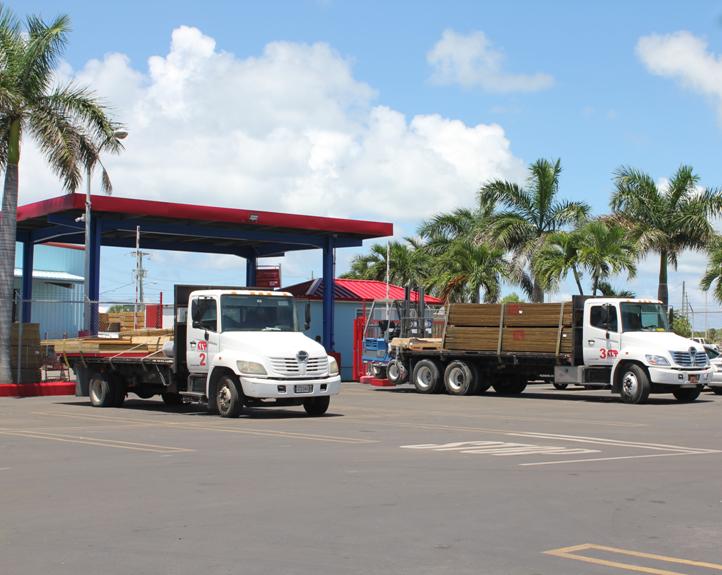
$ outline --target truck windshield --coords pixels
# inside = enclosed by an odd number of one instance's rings
[[[623,332],[638,331],[669,331],[667,316],[661,304],[651,303],[639,303],[623,302],[621,305],[621,312]]]
[[[225,332],[234,331],[297,331],[293,300],[289,298],[270,296],[236,295],[229,294],[221,296],[221,331]]]

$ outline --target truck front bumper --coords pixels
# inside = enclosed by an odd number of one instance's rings
[[[341,380],[340,376],[334,376],[322,379],[306,380],[281,380],[240,376],[244,396],[262,399],[267,398],[288,398],[301,399],[311,397],[336,395],[340,392]]]
[[[648,369],[652,383],[663,385],[667,385],[680,387],[695,387],[699,385],[706,385],[711,379],[712,370],[708,369],[704,370],[686,371],[667,368],[649,367]]]

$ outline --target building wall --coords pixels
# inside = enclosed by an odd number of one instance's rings
[[[341,376],[344,381],[352,380],[353,358],[353,323],[358,311],[363,309],[363,302],[335,302],[334,330],[335,334],[335,351],[341,354]],[[308,337],[315,339],[322,336],[323,306],[321,301],[313,300],[311,304],[311,328],[304,332]],[[301,328],[303,326],[306,300],[298,299],[296,305]]]
[[[53,282],[34,278],[33,283],[31,322],[40,324],[40,338],[49,338],[76,337],[83,326],[83,283]],[[34,270],[64,272],[83,277],[84,259],[84,251],[52,246],[39,245],[34,247]],[[22,244],[17,242],[15,268],[22,268]],[[14,287],[19,293],[21,289],[21,278],[15,278]]]
[[[34,269],[46,271],[60,271],[80,276],[84,276],[84,251],[82,250],[43,245],[36,245],[34,249]],[[16,245],[15,268],[22,268],[22,256],[23,244],[19,242]]]

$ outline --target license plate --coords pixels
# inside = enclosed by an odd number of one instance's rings
[[[698,383],[699,379],[699,376],[697,375],[689,375],[688,380],[690,384],[694,384]]]
[[[295,385],[294,387],[295,393],[311,393],[313,390],[313,386],[309,384],[306,384],[302,385]]]

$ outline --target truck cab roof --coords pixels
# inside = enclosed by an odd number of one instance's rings
[[[234,295],[274,297],[293,297],[292,293],[279,291],[252,289],[212,289],[210,290],[200,290],[194,291],[190,294],[197,296],[216,297],[224,295]]]

